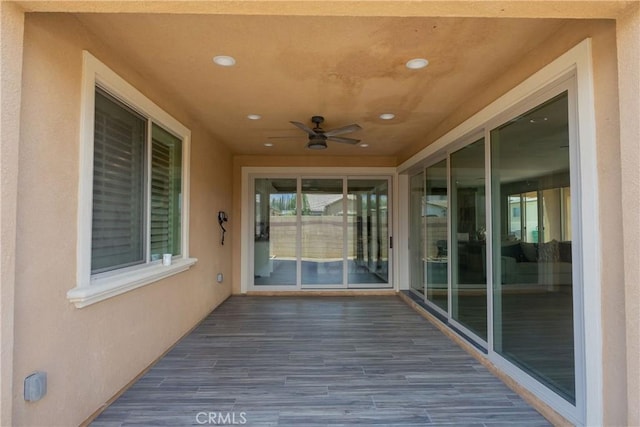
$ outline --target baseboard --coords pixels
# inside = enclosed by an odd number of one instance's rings
[[[349,290],[308,290],[286,291],[250,291],[242,295],[251,296],[262,296],[266,297],[273,296],[393,296],[397,295],[397,291],[393,289],[367,290],[360,290],[353,289]]]

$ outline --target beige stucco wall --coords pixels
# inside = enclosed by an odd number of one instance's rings
[[[621,176],[623,233],[624,267],[626,331],[627,403],[627,425],[640,425],[640,360],[640,279],[640,216],[640,42],[640,1],[634,7],[617,22],[618,69],[620,117]]]
[[[24,14],[21,9],[10,3],[0,2],[0,51],[2,60],[0,64],[0,426],[12,425],[13,363],[14,320],[15,262],[16,236],[17,191],[18,150],[19,144],[19,117],[21,101],[21,86]]]
[[[19,159],[15,302],[15,327],[13,411],[13,425],[78,425],[230,295],[232,242],[220,247],[216,214],[218,210],[231,211],[232,184],[231,155],[229,149],[212,139],[169,94],[155,86],[152,79],[131,69],[118,58],[117,49],[102,45],[69,14],[28,14],[25,22],[20,149]],[[75,286],[80,98],[83,48],[88,50],[190,129],[192,133],[191,168],[190,255],[200,260],[189,271],[79,310],[66,299],[66,292]],[[24,377],[37,369],[48,373],[48,393],[42,401],[27,404],[22,397]],[[217,284],[214,277],[218,271],[227,276],[223,284]]]

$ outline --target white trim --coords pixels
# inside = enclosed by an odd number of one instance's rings
[[[551,407],[572,423],[576,425],[582,425],[576,415],[576,408],[566,400],[562,398],[554,391],[546,386],[538,380],[516,365],[504,358],[494,353],[490,352],[488,358],[498,369],[506,374],[523,387],[531,392],[543,402]]]
[[[537,96],[571,73],[575,73],[575,96],[577,103],[577,129],[572,129],[571,173],[572,191],[576,191],[577,208],[572,210],[574,217],[574,240],[581,240],[574,248],[574,283],[580,283],[583,288],[574,287],[574,310],[576,353],[576,407],[572,406],[540,383],[499,356],[489,348],[489,355],[494,363],[571,421],[578,424],[601,425],[603,418],[603,379],[601,281],[601,272],[597,151],[591,46],[591,39],[586,39],[537,72],[507,93],[400,165],[397,172],[403,176],[426,162],[433,156],[443,151],[448,151],[468,135],[487,127],[500,116]],[[401,237],[408,238],[408,232]],[[408,191],[406,183],[403,190]]]
[[[189,256],[189,189],[190,145],[191,131],[176,120],[87,51],[83,51],[83,63],[81,97],[80,126],[78,211],[76,258],[77,262],[76,287],[70,290],[67,295],[68,299],[80,308],[150,283],[187,269],[197,261]],[[97,85],[139,113],[168,131],[178,136],[182,141],[182,180],[181,255],[174,257],[172,266],[159,269],[157,263],[150,263],[146,254],[146,263],[135,267],[118,270],[112,273],[91,276],[91,235],[92,219],[94,135],[95,111],[95,90]],[[145,255],[148,251],[145,246]]]
[[[486,238],[485,241],[485,267],[487,306],[487,341],[487,350],[490,353],[494,347],[494,328],[495,322],[494,313],[494,290],[493,267],[494,260],[493,247],[493,197],[493,191],[491,153],[491,146],[490,129],[488,126],[484,128],[483,136],[485,147],[485,231]],[[501,317],[502,313],[498,310],[497,314]],[[501,293],[499,293],[501,299]]]
[[[121,271],[116,274],[101,279],[93,280],[91,286],[76,287],[67,292],[67,297],[77,308],[81,308],[138,288],[187,270],[197,262],[197,259],[191,258],[174,260],[170,266],[163,266],[160,261],[150,265],[145,265],[135,271]]]
[[[342,271],[343,275],[342,282],[342,288],[346,288],[349,287],[348,279],[349,275],[348,245],[348,221],[349,217],[348,212],[348,186],[347,188],[348,179],[345,175],[342,179],[342,212],[343,210],[342,219],[343,238],[342,247]],[[300,198],[301,202],[302,198]]]
[[[571,51],[577,69],[576,82],[577,87],[578,139],[579,151],[574,155],[578,155],[579,171],[574,171],[574,177],[579,173],[580,207],[577,213],[581,220],[581,250],[583,295],[581,302],[583,325],[584,346],[583,350],[585,372],[584,421],[586,425],[601,425],[603,421],[603,380],[601,278],[601,252],[598,182],[596,129],[591,40],[587,39]]]
[[[392,209],[393,214],[391,219],[393,234],[393,247],[389,249],[389,257],[393,259],[393,270],[393,287],[397,292],[401,289],[408,289],[408,271],[409,266],[408,257],[408,245],[400,245],[400,242],[407,242],[407,240],[402,238],[404,234],[408,235],[408,209],[401,209],[401,207],[406,205],[406,199],[408,199],[408,176],[395,174],[392,183],[393,190]],[[401,218],[402,212],[406,215]]]

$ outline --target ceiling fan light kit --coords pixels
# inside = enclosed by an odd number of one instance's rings
[[[327,148],[327,145],[326,140],[318,136],[311,136],[307,145],[308,150],[309,149],[316,150],[322,150]]]

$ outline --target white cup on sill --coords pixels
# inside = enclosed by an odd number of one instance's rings
[[[170,266],[172,262],[172,254],[170,253],[164,253],[162,257],[162,264],[165,266]]]

